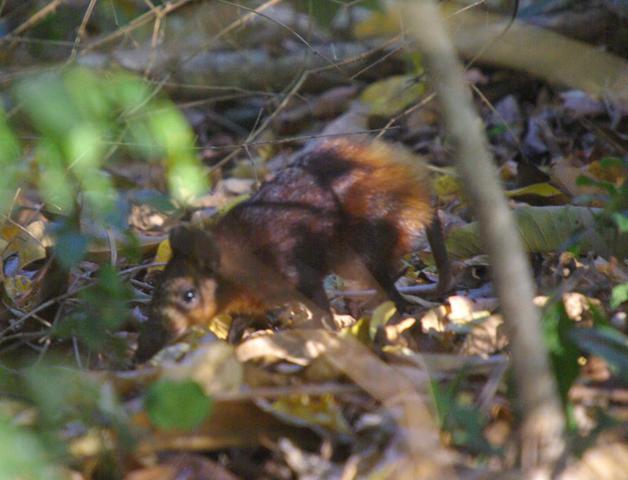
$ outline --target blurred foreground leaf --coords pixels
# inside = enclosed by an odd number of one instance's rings
[[[50,455],[39,440],[36,435],[25,430],[11,425],[7,419],[0,418],[0,479],[13,480],[19,479],[30,480],[46,479],[55,480],[62,478],[54,471],[54,467],[50,463]]]
[[[145,406],[151,421],[155,426],[167,430],[177,429],[190,430],[200,425],[203,421],[212,411],[212,400],[206,396],[202,389],[196,382],[187,380],[183,381],[161,380],[151,385],[145,399]]]
[[[628,337],[620,332],[610,327],[602,326],[593,328],[580,328],[574,329],[570,332],[570,336],[579,347],[590,354],[596,355],[602,358],[608,363],[615,374],[625,382],[628,383]]]
[[[547,307],[543,313],[543,330],[544,338],[550,357],[561,397],[565,403],[567,397],[568,391],[579,374],[580,368],[578,364],[579,350],[572,340],[571,333],[574,328],[574,323],[568,316],[563,302],[559,301],[551,304]]]
[[[611,296],[610,304],[611,308],[617,308],[623,303],[628,302],[628,283],[623,283],[623,284],[615,286],[612,291]]]

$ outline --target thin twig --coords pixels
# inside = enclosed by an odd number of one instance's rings
[[[32,15],[24,22],[17,27],[6,36],[0,39],[0,44],[11,41],[11,47],[17,36],[21,35],[35,26],[45,19],[49,15],[53,13],[59,6],[67,0],[53,0],[39,10],[39,11]]]
[[[82,21],[77,32],[72,51],[68,60],[68,64],[75,60],[78,53],[80,44],[86,32],[87,25],[93,13],[97,0],[90,0],[90,2],[83,17]]]

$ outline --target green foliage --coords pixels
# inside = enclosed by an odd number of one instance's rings
[[[109,229],[118,237],[126,237],[128,246],[134,244],[132,234],[126,230],[128,207],[107,170],[108,165],[131,157],[163,162],[167,170],[167,179],[173,203],[179,205],[191,200],[206,189],[205,173],[195,153],[193,132],[180,112],[173,104],[156,96],[141,79],[120,71],[103,71],[74,67],[61,71],[27,77],[14,85],[11,92],[17,106],[10,125],[4,113],[0,112],[0,166],[5,174],[0,177],[0,202],[6,213],[17,188],[28,181],[35,185],[46,205],[45,210],[53,214],[47,230],[56,238],[55,259],[67,270],[83,259],[91,242],[105,229]],[[57,324],[55,334],[61,336],[78,336],[92,348],[101,351],[113,347],[111,334],[128,315],[129,291],[122,284],[112,268],[106,266],[101,269],[97,285],[80,294],[88,308]],[[19,145],[14,130],[34,135],[29,145]]]
[[[17,427],[11,424],[9,419],[0,417],[0,479],[18,479],[30,480],[47,479],[54,480],[62,478],[54,470],[50,462],[50,457],[37,435],[22,428]]]
[[[90,430],[94,432],[103,431],[111,432],[117,440],[116,447],[122,450],[131,449],[133,441],[129,429],[129,420],[110,383],[95,380],[85,373],[54,362],[48,357],[46,366],[40,365],[25,369],[20,372],[23,395],[38,408],[37,424],[38,438],[43,448],[59,465],[70,459],[70,453],[67,449],[67,443],[59,441],[60,430],[72,425],[73,436],[85,435]],[[101,438],[103,443],[97,450],[101,456],[99,463],[105,468],[116,468],[112,463],[111,446],[106,440],[107,435],[93,437]],[[46,476],[37,476],[36,478],[53,478]]]
[[[53,429],[64,425],[70,421],[82,422],[86,427],[100,423],[108,426],[119,423],[123,411],[109,384],[98,382],[83,372],[54,362],[48,359],[48,365],[44,366],[39,365],[24,370],[21,375],[25,392],[27,396],[38,408],[41,424],[48,428]]]
[[[33,126],[41,135],[37,148],[37,162],[41,172],[40,187],[46,201],[64,211],[72,211],[75,194],[81,191],[97,219],[103,219],[115,206],[115,190],[110,179],[102,169],[115,150],[121,145],[130,144],[130,153],[163,158],[168,168],[171,193],[176,200],[183,201],[191,199],[205,188],[202,172],[193,150],[194,140],[191,130],[178,110],[168,102],[152,98],[152,92],[140,81],[131,75],[120,72],[97,72],[83,68],[72,68],[60,74],[51,73],[27,79],[16,85],[15,95]]]
[[[584,176],[579,176],[576,183],[581,186],[588,186],[597,188],[603,193],[593,196],[596,200],[600,201],[605,205],[602,213],[600,216],[600,222],[614,223],[620,233],[628,233],[628,177],[624,177],[622,184],[618,185],[605,180],[599,180]],[[628,158],[606,157],[599,162],[602,169],[611,172],[615,170],[622,172],[628,171]],[[587,196],[584,200],[588,200]]]
[[[37,174],[35,182],[49,210],[62,214],[67,220],[57,227],[58,252],[62,265],[71,266],[81,259],[88,243],[78,228],[79,206],[81,220],[88,220],[98,225],[124,231],[126,224],[118,193],[109,174],[105,171],[106,165],[127,155],[165,162],[171,197],[179,204],[187,202],[206,189],[205,175],[195,153],[193,132],[177,108],[169,102],[155,97],[149,88],[139,79],[126,73],[113,71],[99,72],[84,68],[71,68],[64,71],[30,77],[18,83],[12,90],[20,109],[20,130],[35,130],[37,140],[32,146]],[[19,184],[27,179],[20,158],[20,146],[1,112],[0,114],[0,166],[7,173],[0,181],[0,198],[6,206]]]
[[[529,252],[541,253],[563,251],[568,246],[572,246],[576,237],[581,251],[591,251],[598,255],[607,257],[612,255],[622,258],[628,254],[628,237],[625,233],[618,235],[617,229],[613,225],[596,223],[595,214],[596,210],[586,207],[566,206],[537,207],[525,206],[517,208],[513,211],[525,249]],[[484,253],[477,223],[473,222],[461,227],[454,228],[448,233],[446,244],[449,254],[454,258],[467,258]]]
[[[4,112],[0,107],[0,169],[3,173],[0,176],[0,213],[4,214],[8,214],[8,208],[11,203],[12,197],[18,186],[18,180],[24,174],[21,170],[21,163],[17,161],[20,155],[20,144],[8,125]]]
[[[612,308],[617,308],[623,303],[628,302],[628,283],[624,283],[614,287],[611,293],[610,306]]]
[[[115,339],[111,335],[127,317],[129,313],[128,303],[132,297],[132,293],[128,285],[121,280],[111,265],[105,265],[100,269],[96,284],[80,293],[80,297],[84,302],[87,308],[59,322],[54,331],[55,335],[61,337],[76,336],[83,340],[89,347],[98,351],[115,349],[116,345]],[[119,348],[123,349],[125,344],[120,344]]]
[[[357,2],[344,2],[336,0],[295,0],[295,6],[308,13],[316,22],[321,27],[328,29],[335,17],[341,10],[356,6],[372,10],[382,10],[381,0],[360,0]]]
[[[602,358],[607,362],[614,374],[628,384],[628,337],[615,329],[607,326],[598,326],[594,328],[575,328],[569,333],[572,340],[583,350],[593,355],[596,355]]]
[[[190,430],[198,426],[212,411],[212,400],[206,396],[201,387],[195,382],[190,380],[184,381],[161,380],[151,385],[145,399],[145,407],[152,422],[155,426],[167,430],[177,429],[184,430]]]
[[[554,301],[547,306],[543,313],[543,331],[545,343],[550,355],[551,362],[558,386],[560,395],[565,405],[566,403],[569,390],[575,380],[579,374],[580,368],[578,364],[578,359],[580,355],[580,351],[571,339],[570,332],[574,327],[565,310],[564,304],[560,301]]]
[[[470,397],[466,397],[460,393],[460,383],[462,375],[457,380],[442,388],[436,381],[431,382],[431,391],[437,411],[438,418],[442,429],[451,434],[454,445],[465,448],[477,454],[490,454],[495,452],[484,436],[483,431],[486,425],[487,419],[471,401]]]

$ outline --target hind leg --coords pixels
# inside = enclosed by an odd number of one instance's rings
[[[392,269],[374,269],[370,271],[374,278],[391,301],[395,304],[398,313],[404,313],[408,307],[408,303],[396,288],[395,284],[397,277],[397,275],[391,273]]]
[[[323,278],[314,277],[303,279],[299,283],[298,289],[307,299],[306,306],[311,310],[313,317],[313,323],[315,328],[325,328],[329,330],[336,330],[329,300],[323,286]]]

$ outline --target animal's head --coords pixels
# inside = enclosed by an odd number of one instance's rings
[[[136,355],[137,361],[146,361],[169,341],[179,336],[191,326],[207,324],[218,312],[219,307],[217,299],[219,284],[217,277],[219,254],[216,244],[211,234],[206,231],[192,227],[178,227],[170,233],[170,243],[172,251],[172,257],[163,271],[149,307],[149,319],[141,328]]]

